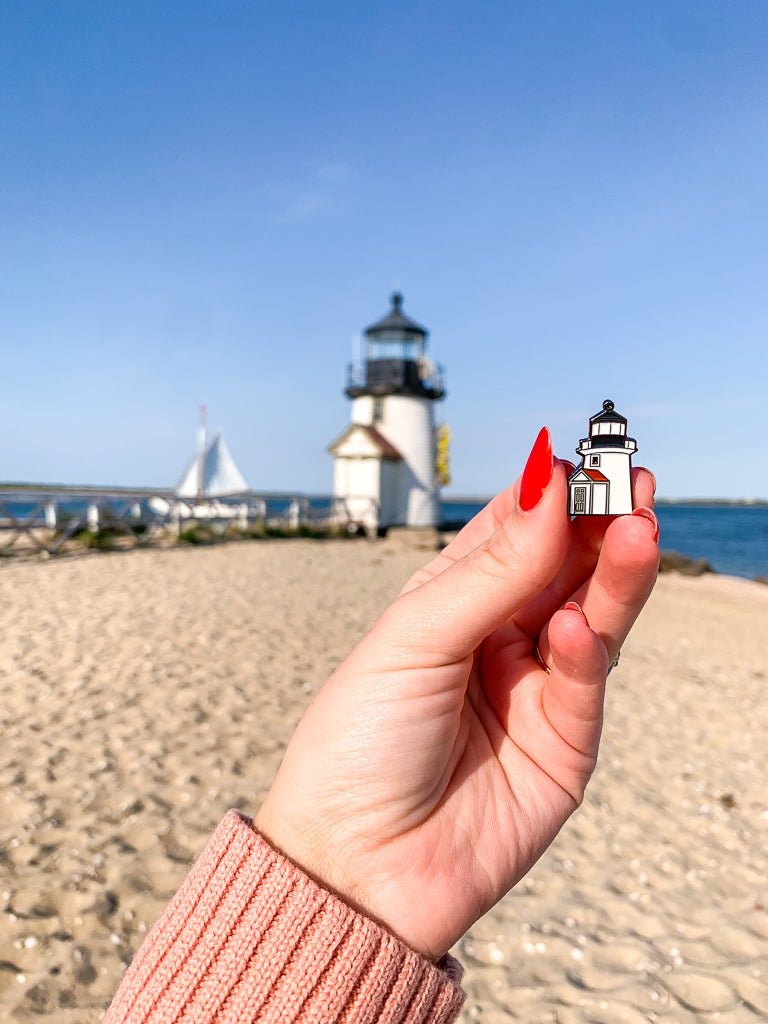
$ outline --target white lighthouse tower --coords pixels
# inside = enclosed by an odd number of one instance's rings
[[[589,437],[580,440],[577,453],[582,456],[582,465],[573,472],[569,479],[569,514],[574,515],[618,515],[631,513],[633,508],[631,481],[631,457],[638,447],[635,439],[627,436],[627,419],[615,411],[614,403],[606,398],[601,412],[591,417],[589,423]]]
[[[334,496],[351,521],[373,531],[393,526],[434,527],[440,522],[439,485],[436,472],[435,402],[445,397],[441,369],[426,356],[428,331],[402,312],[403,296],[395,292],[388,315],[365,329],[361,363],[350,365],[346,393],[352,400],[351,425],[328,449],[334,457]]]

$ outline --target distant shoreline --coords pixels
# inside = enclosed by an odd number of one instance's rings
[[[727,507],[768,507],[768,499],[759,498],[666,498],[655,498],[655,504],[661,506]],[[483,496],[452,496],[441,495],[441,504],[486,504],[491,498]]]
[[[110,494],[118,495],[123,494],[174,497],[176,493],[172,487],[133,486],[121,485],[91,485],[10,481],[0,483],[0,490],[24,491],[37,493],[64,494],[71,492],[99,495]],[[768,507],[768,498],[717,498],[688,497],[680,498],[657,497],[654,504],[661,506],[732,507]],[[327,493],[308,492],[297,490],[264,490],[250,490],[242,495],[233,495],[232,498],[262,497],[268,500],[297,497],[318,500],[330,500],[332,496]],[[440,495],[441,503],[452,505],[475,504],[485,505],[493,495]]]

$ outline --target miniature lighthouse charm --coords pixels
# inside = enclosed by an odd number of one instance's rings
[[[581,439],[577,452],[582,458],[582,465],[575,470],[569,479],[569,515],[619,515],[631,513],[633,508],[631,481],[631,458],[637,447],[636,440],[627,436],[627,419],[616,412],[613,401],[605,400],[601,412],[589,419],[589,438]]]

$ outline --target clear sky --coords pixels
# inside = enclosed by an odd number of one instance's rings
[[[392,288],[405,292],[405,311],[431,329],[431,354],[446,367],[448,396],[438,409],[453,430],[453,493],[488,494],[516,475],[540,425],[550,424],[560,454],[569,455],[604,398],[615,400],[665,496],[768,496],[766,394],[768,378],[768,8],[764,0],[673,0],[338,2],[0,0],[0,479],[134,485],[173,485],[193,450],[198,402],[205,400],[252,488],[328,492],[332,463],[324,448],[348,423],[349,404],[342,391],[354,335],[386,311]]]

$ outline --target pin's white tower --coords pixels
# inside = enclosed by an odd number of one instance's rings
[[[571,515],[618,515],[631,513],[633,508],[631,482],[631,457],[638,447],[635,439],[627,436],[627,419],[615,411],[614,403],[608,399],[603,402],[603,410],[589,419],[589,437],[580,440],[577,453],[582,456],[582,465],[576,469],[569,479],[569,511]]]
[[[361,362],[350,366],[346,394],[352,400],[351,425],[328,449],[334,457],[334,497],[343,503],[350,518],[369,529],[400,525],[431,528],[440,521],[439,485],[436,474],[435,402],[445,397],[441,368],[429,360],[426,353],[428,331],[402,312],[402,295],[394,293],[388,314],[365,330]]]

